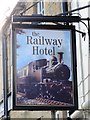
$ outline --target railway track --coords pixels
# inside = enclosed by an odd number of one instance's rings
[[[72,106],[72,104],[61,102],[52,100],[40,98],[36,98],[36,100],[42,103],[44,103],[48,105],[55,105],[58,106],[56,105],[61,106]]]

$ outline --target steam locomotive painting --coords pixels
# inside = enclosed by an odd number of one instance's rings
[[[55,105],[60,105],[67,104],[67,106],[69,105],[73,105],[73,94],[72,85],[72,81],[68,80],[70,79],[70,69],[65,63],[64,65],[63,58],[63,52],[58,52],[58,57],[54,56],[51,57],[53,58],[49,61],[46,59],[39,59],[31,62],[25,66],[21,69],[17,70],[17,82],[16,80],[17,86],[17,103],[20,104],[22,102],[24,102],[24,104],[38,104]],[[23,98],[23,101],[20,99]],[[21,95],[20,97],[18,96]],[[25,100],[26,98],[26,102]]]
[[[12,61],[11,73],[12,73],[11,77],[13,85],[12,87],[13,91],[13,109],[18,110],[69,110],[73,108],[76,109],[77,107],[77,91],[76,60],[76,52],[75,31],[75,27],[71,25],[70,26],[47,24],[47,23],[39,25],[21,24],[21,22],[19,26],[19,24],[13,24],[12,27],[12,58],[11,63]]]

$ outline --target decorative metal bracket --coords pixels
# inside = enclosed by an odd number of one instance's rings
[[[82,18],[78,16],[46,16],[38,15],[32,16],[34,15],[30,16],[13,16],[12,22],[14,23],[15,22],[22,22],[20,23],[25,22],[35,22],[39,23],[42,22],[46,22],[59,23],[59,22],[62,23],[67,23],[65,24],[69,23],[67,24],[71,23],[76,22],[74,23],[79,22],[77,23],[81,22],[86,26],[88,30],[88,34],[90,39],[90,33],[89,24],[90,18]],[[75,31],[78,32],[82,34],[82,38],[83,37],[87,34],[86,33],[78,30]],[[88,21],[88,28],[87,25],[83,22],[82,22],[82,20],[87,21]]]

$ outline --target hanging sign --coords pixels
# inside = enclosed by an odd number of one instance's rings
[[[76,74],[76,53],[75,46],[76,48],[75,37],[75,30],[74,26],[67,26],[47,25],[37,25],[39,26],[34,25],[30,25],[22,24],[23,25],[17,24],[13,24],[12,27],[12,51],[13,71],[13,92],[14,90],[13,97],[13,101],[14,109],[19,109],[40,110],[53,110],[51,109],[58,110],[69,109],[73,108],[77,108],[77,97]]]

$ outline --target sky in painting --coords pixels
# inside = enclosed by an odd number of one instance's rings
[[[71,52],[70,43],[71,35],[69,30],[64,31],[58,30],[46,30],[30,29],[23,29],[24,33],[20,34],[17,33],[16,36],[17,43],[20,47],[16,49],[16,55],[17,53],[16,57],[17,69],[20,69],[25,66],[31,62],[37,60],[42,59],[46,58],[44,59],[50,60],[52,56],[52,55],[47,54],[49,55],[42,54],[44,55],[38,54],[40,55],[33,55],[33,46],[38,46],[39,51],[40,49],[45,50],[45,48],[49,49],[53,49],[51,48],[55,47],[55,55],[57,58],[57,52],[64,52],[63,60],[65,64],[67,64],[71,69]],[[31,36],[34,37],[33,38],[32,42],[35,38],[40,39],[42,39],[42,36],[44,36],[44,39],[59,39],[61,40],[62,38],[61,47],[58,41],[57,44],[59,45],[46,45],[46,43],[43,45],[36,45],[32,44],[31,46],[31,44],[27,44],[27,36]],[[38,35],[36,36],[32,36],[32,31],[33,32],[38,33]]]

